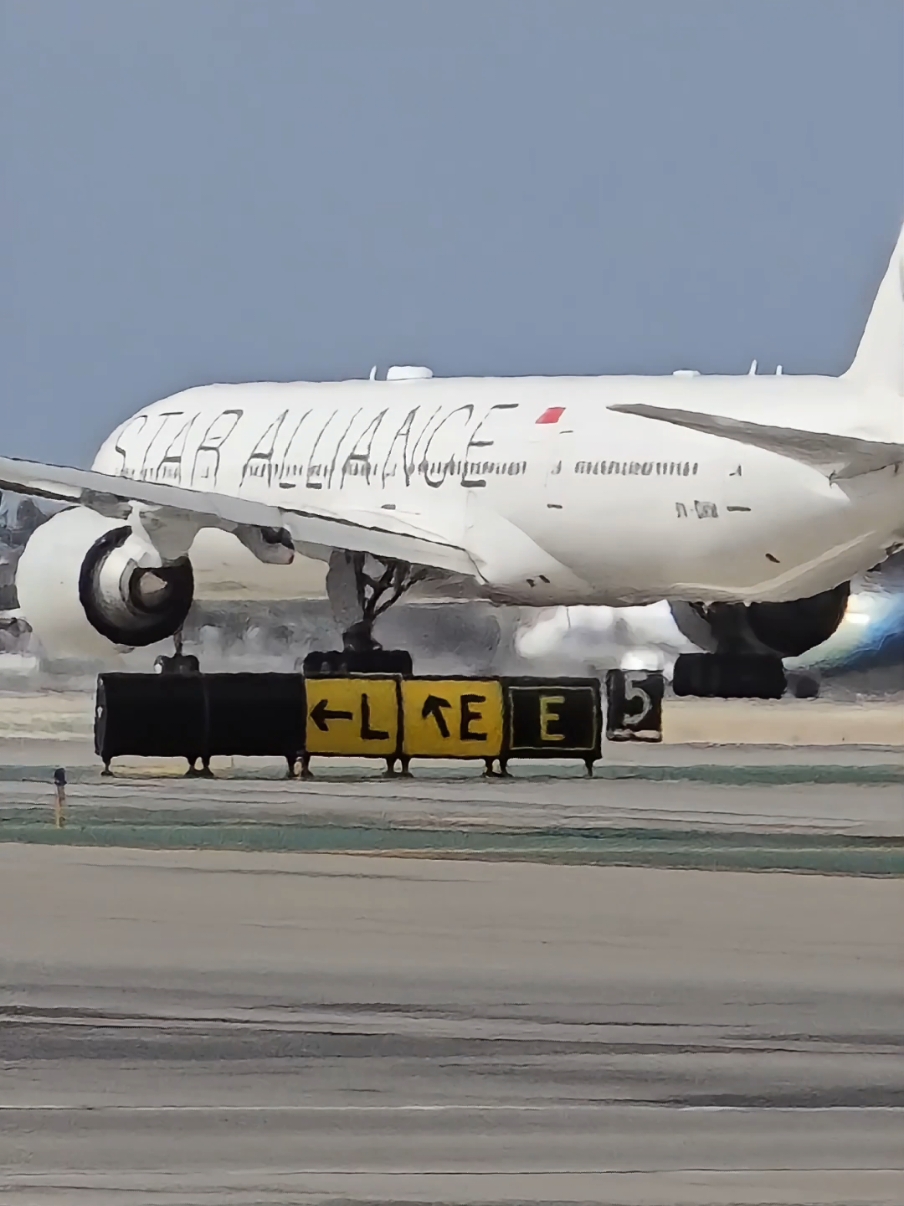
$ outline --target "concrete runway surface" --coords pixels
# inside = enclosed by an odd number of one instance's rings
[[[904,1202],[904,883],[898,879],[696,872],[328,855],[56,848],[0,845],[0,1198],[12,1204],[372,1202],[816,1203]]]

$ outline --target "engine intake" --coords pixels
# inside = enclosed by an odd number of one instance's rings
[[[131,527],[123,526],[107,532],[93,543],[82,563],[78,585],[79,600],[88,620],[99,633],[113,643],[141,647],[157,643],[176,632],[185,621],[193,599],[194,585],[192,566],[187,556],[158,567],[145,568],[137,566],[126,545],[133,533]]]
[[[751,632],[762,644],[782,657],[799,657],[810,649],[826,641],[838,628],[845,614],[850,594],[850,583],[844,583],[834,589],[812,597],[787,603],[754,603],[747,608],[747,619]]]
[[[850,583],[845,582],[833,589],[808,598],[779,603],[728,604],[720,603],[710,605],[675,603],[670,604],[673,617],[682,634],[700,648],[710,653],[775,655],[781,658],[797,657],[828,640],[838,628],[845,614],[850,593]]]
[[[32,535],[18,563],[16,579],[20,608],[49,656],[68,658],[96,658],[111,654],[113,647],[142,647],[154,644],[174,634],[185,621],[194,597],[194,573],[187,556],[165,562],[144,534],[119,520],[106,518],[86,508],[77,507],[58,513]]]

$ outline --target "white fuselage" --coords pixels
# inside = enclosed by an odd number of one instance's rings
[[[673,377],[449,379],[217,385],[191,389],[144,409],[111,434],[93,464],[98,471],[263,501],[287,511],[303,512],[312,500],[335,515],[383,512],[474,552],[481,591],[498,600],[538,605],[579,603],[638,604],[665,598],[692,601],[791,600],[827,590],[881,560],[904,530],[904,475],[891,468],[840,483],[786,456],[606,408],[613,403],[648,402],[794,428],[874,439],[902,439],[904,412],[900,396],[870,397],[868,409],[842,378]]]

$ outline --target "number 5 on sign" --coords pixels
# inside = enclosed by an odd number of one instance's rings
[[[654,670],[610,670],[607,674],[606,683],[608,700],[606,731],[607,739],[615,741],[638,741],[658,742],[662,740],[662,703],[664,691],[664,677],[662,672]]]

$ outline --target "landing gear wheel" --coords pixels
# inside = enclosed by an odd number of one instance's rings
[[[795,698],[801,700],[818,698],[820,693],[820,683],[814,676],[805,673],[788,675],[788,686]]]
[[[200,666],[199,659],[194,655],[183,655],[177,653],[170,657],[163,655],[158,656],[155,660],[153,669],[155,674],[172,675],[176,674],[187,675],[200,673]]]
[[[172,656],[161,655],[156,658],[153,665],[154,673],[167,675],[176,674],[200,674],[200,666],[199,659],[194,655],[184,655],[183,650],[183,637],[181,628],[173,635],[175,650]]]
[[[781,658],[762,655],[701,653],[680,655],[676,661],[673,678],[673,691],[678,697],[780,699],[784,693],[787,684]]]
[[[302,664],[302,672],[307,677],[340,677],[351,674],[379,674],[409,677],[413,674],[413,662],[410,654],[403,650],[386,650],[376,648],[369,651],[314,651],[305,657]]]

